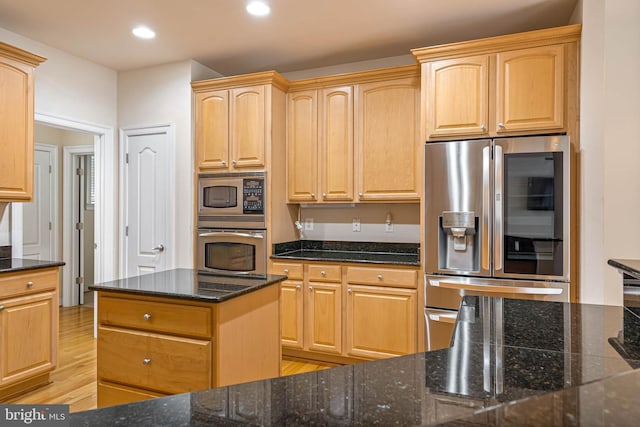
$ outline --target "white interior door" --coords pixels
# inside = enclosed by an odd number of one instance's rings
[[[169,152],[171,145],[172,132],[169,126],[155,128],[127,129],[122,132],[125,152],[125,176],[124,181],[125,205],[124,220],[125,232],[124,240],[125,244],[124,275],[128,277],[172,268],[172,190],[172,170]]]
[[[54,178],[55,154],[56,147],[38,145],[35,149],[34,156],[34,193],[33,202],[23,203],[23,258],[42,260],[52,260],[56,259],[54,232],[55,223],[54,218],[57,204],[56,195],[56,182]]]

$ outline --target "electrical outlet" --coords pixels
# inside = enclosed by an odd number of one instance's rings
[[[393,223],[389,222],[387,223],[385,223],[385,232],[393,232],[394,230],[394,228]]]
[[[304,223],[305,231],[313,231],[314,229],[314,219],[312,218],[306,218]]]
[[[356,218],[354,218],[352,224],[352,231],[355,232],[359,232],[361,231],[361,227],[360,220]]]

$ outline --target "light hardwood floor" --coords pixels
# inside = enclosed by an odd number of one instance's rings
[[[96,341],[93,337],[93,307],[72,307],[60,308],[59,346],[58,351],[58,367],[51,375],[52,383],[33,391],[9,400],[3,403],[15,403],[36,404],[40,403],[59,404],[70,404],[70,412],[95,409],[97,404],[96,379]],[[304,361],[283,359],[280,372],[284,376],[324,369],[332,366]]]

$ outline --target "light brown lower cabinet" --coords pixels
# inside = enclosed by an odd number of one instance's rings
[[[388,266],[380,267],[317,263],[287,263],[273,262],[271,268],[271,273],[288,275],[290,280],[284,281],[281,290],[281,325],[283,353],[293,356],[339,363],[351,360],[378,359],[417,352],[418,346],[418,304],[417,273],[416,269]]]
[[[153,297],[114,292],[100,291],[98,295],[98,343],[97,348],[98,406],[100,407],[147,399],[164,395],[194,391],[280,376],[281,351],[279,344],[279,286],[272,285],[218,304],[174,298]]]
[[[57,360],[58,326],[58,297],[59,267],[0,274],[0,401],[9,397],[49,383],[49,373],[56,368]]]

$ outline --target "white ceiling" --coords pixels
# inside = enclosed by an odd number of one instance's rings
[[[231,75],[272,69],[285,72],[409,54],[410,49],[438,44],[564,25],[568,23],[577,0],[266,0],[271,6],[272,14],[268,17],[258,18],[248,15],[245,10],[246,0],[0,0],[0,27],[116,70],[127,70],[189,59],[193,59],[225,75]],[[158,37],[151,41],[138,40],[131,36],[132,26],[145,23],[156,31]]]

